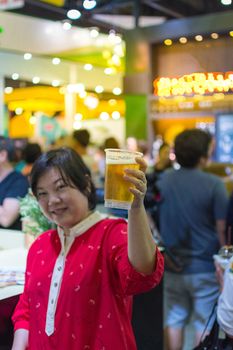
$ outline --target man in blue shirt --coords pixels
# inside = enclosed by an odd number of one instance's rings
[[[0,228],[5,228],[17,230],[21,230],[21,224],[19,212],[19,198],[23,197],[27,194],[29,186],[27,178],[20,173],[16,172],[13,167],[11,163],[14,158],[14,145],[11,139],[0,136]]]
[[[214,175],[205,172],[201,169],[206,166],[213,149],[213,141],[211,135],[199,129],[190,129],[182,132],[176,137],[174,147],[176,159],[180,166],[178,170],[168,170],[158,183],[161,196],[160,211],[160,232],[166,249],[179,263],[179,267],[172,271],[168,268],[165,275],[165,332],[167,343],[167,350],[182,350],[185,324],[192,318],[196,334],[196,344],[198,344],[209,315],[218,297],[219,290],[215,275],[215,269],[213,261],[213,256],[225,242],[224,234],[226,211],[228,200],[227,192],[221,179]]]

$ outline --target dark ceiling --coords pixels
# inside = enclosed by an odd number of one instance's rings
[[[66,19],[67,10],[71,8],[77,8],[82,14],[79,20],[73,21],[73,25],[84,27],[90,27],[97,26],[102,32],[106,32],[113,28],[121,32],[124,30],[119,19],[118,23],[113,25],[110,23],[106,23],[94,17],[97,15],[116,15],[120,16],[127,15],[133,16],[135,26],[139,25],[141,17],[146,16],[154,17],[161,16],[168,20],[196,16],[213,13],[218,13],[224,11],[228,11],[233,9],[233,4],[226,6],[222,5],[220,0],[96,0],[97,4],[95,8],[91,10],[84,10],[83,5],[83,0],[66,0],[63,7],[54,6],[42,1],[36,0],[25,0],[25,5],[23,8],[13,11],[22,14],[57,21],[61,21]]]

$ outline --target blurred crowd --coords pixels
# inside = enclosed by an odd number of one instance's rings
[[[155,140],[150,150],[146,142],[129,137],[123,146],[116,138],[110,137],[104,140],[100,146],[96,147],[87,129],[75,130],[72,135],[61,138],[49,148],[51,149],[66,146],[73,148],[82,158],[84,162],[91,172],[97,192],[97,199],[103,210],[104,191],[105,155],[104,149],[109,148],[123,148],[142,152],[148,166],[146,175],[147,181],[147,192],[145,198],[145,207],[149,220],[153,237],[165,250],[166,271],[165,278],[165,322],[166,350],[181,350],[184,342],[184,332],[186,324],[191,320],[195,331],[195,345],[199,342],[206,322],[206,318],[210,313],[219,296],[219,286],[215,273],[213,255],[218,253],[221,246],[233,244],[233,238],[231,233],[233,222],[233,195],[228,193],[222,179],[206,171],[214,150],[214,141],[212,136],[206,132],[199,129],[185,130],[178,135],[172,145],[165,142],[159,137]],[[30,171],[37,158],[45,151],[38,143],[26,142],[23,147],[16,147],[14,140],[0,136],[0,228],[21,229],[19,198],[24,197],[28,192],[30,185]],[[112,215],[127,217],[125,211],[111,211]],[[232,327],[228,332],[233,336]],[[211,331],[207,327],[206,332]]]

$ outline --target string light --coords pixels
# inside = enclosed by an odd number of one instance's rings
[[[164,39],[164,44],[167,46],[171,46],[172,44],[172,40],[170,39],[166,39],[165,41]]]

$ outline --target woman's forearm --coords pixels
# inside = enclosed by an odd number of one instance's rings
[[[155,267],[155,261],[156,257],[155,250],[156,246],[154,241],[152,235],[148,220],[144,206],[137,208],[133,208],[129,210],[128,221],[128,256],[131,263],[137,271],[145,274],[149,274],[153,272]]]
[[[26,350],[28,346],[28,337],[29,333],[28,330],[22,329],[17,329],[14,334],[14,338],[13,345],[11,350]]]

